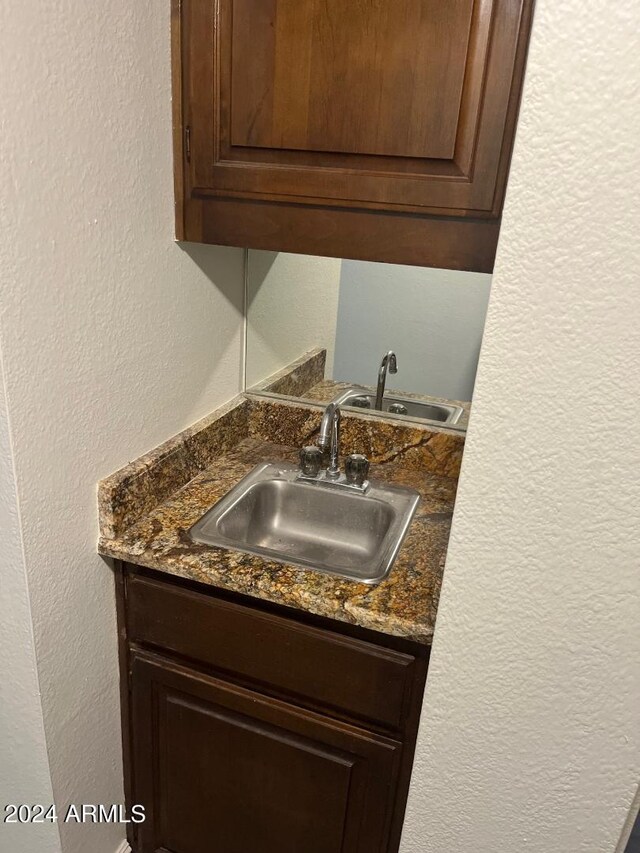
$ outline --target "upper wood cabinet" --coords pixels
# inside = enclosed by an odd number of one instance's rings
[[[174,0],[174,107],[178,238],[237,246],[484,271],[492,270],[519,100],[533,0]]]

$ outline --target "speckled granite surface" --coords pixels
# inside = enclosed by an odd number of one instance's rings
[[[378,631],[430,643],[433,632],[463,442],[461,435],[450,435],[425,428],[398,428],[360,415],[343,419],[343,452],[364,451],[373,460],[371,477],[417,489],[422,501],[392,570],[383,582],[373,587],[265,560],[253,555],[192,543],[186,531],[259,461],[296,460],[300,444],[312,438],[320,423],[318,410],[298,404],[239,399],[105,480],[99,486],[100,539],[98,548],[101,554],[240,593]]]
[[[322,381],[325,373],[326,355],[326,349],[317,348],[308,352],[278,372],[252,387],[250,390],[255,393],[267,392],[298,397],[304,396],[307,390]]]
[[[239,397],[196,423],[173,438],[101,481],[98,486],[98,500],[99,522],[101,537],[113,538],[150,511],[203,470],[217,457],[233,446],[247,434],[250,403],[243,397]]]
[[[407,468],[422,470],[441,476],[458,478],[464,445],[464,434],[444,427],[436,427],[426,422],[402,422],[389,418],[380,419],[369,413],[342,413],[341,445],[344,456],[354,452],[364,453],[373,463],[399,461]],[[254,398],[251,402],[251,411],[248,426],[250,436],[299,448],[313,441],[319,429],[323,410],[299,402],[277,401],[266,398]]]

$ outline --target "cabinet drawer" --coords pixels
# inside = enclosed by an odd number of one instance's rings
[[[130,575],[127,584],[127,622],[129,641],[149,644],[182,655],[270,692],[292,697],[301,703],[329,710],[340,715],[372,722],[392,730],[402,730],[410,704],[416,659],[412,656],[325,630],[303,625],[298,622],[141,576]]]

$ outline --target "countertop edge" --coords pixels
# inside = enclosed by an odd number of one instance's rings
[[[181,572],[167,565],[165,561],[156,558],[147,551],[137,554],[117,547],[114,540],[98,537],[97,550],[101,556],[157,571],[164,574],[201,584],[202,586],[234,593],[258,601],[264,601],[298,613],[308,613],[332,621],[352,625],[390,637],[396,637],[412,641],[424,645],[431,645],[433,637],[433,630],[416,631],[414,622],[393,616],[394,631],[389,631],[389,614],[374,614],[346,601],[343,608],[332,615],[327,615],[326,610],[310,601],[303,607],[284,602],[276,597],[263,594],[257,596],[222,580],[213,583],[210,577],[202,578],[195,577],[193,572]],[[229,548],[230,553],[239,553]],[[341,614],[351,617],[343,619]],[[289,568],[283,562],[283,568]]]

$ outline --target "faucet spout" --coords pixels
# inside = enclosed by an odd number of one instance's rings
[[[385,354],[382,360],[379,370],[375,407],[376,410],[382,410],[383,400],[386,382],[387,370],[392,374],[397,374],[397,358],[395,352],[390,351]]]
[[[340,443],[340,435],[341,413],[340,406],[334,402],[330,402],[327,406],[322,418],[318,440],[318,445],[324,452],[329,451],[329,463],[326,474],[328,478],[337,479],[340,475],[339,463]]]

